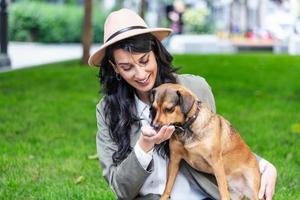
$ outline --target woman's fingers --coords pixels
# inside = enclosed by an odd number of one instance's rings
[[[169,139],[172,135],[175,129],[175,128],[172,124],[170,127],[169,125],[165,133],[166,139]]]
[[[159,144],[168,139],[171,137],[173,132],[174,132],[175,128],[173,125],[169,126],[165,125],[157,132],[151,127],[144,126],[141,128],[141,132],[143,136],[144,136],[146,140],[152,141],[156,144]]]
[[[155,130],[151,127],[149,126],[150,127],[146,126],[143,126],[141,129],[142,135],[146,136],[147,137],[151,137],[157,134]]]
[[[262,199],[264,196],[266,188],[266,179],[263,175],[262,173],[260,186],[259,193],[259,199]]]
[[[273,196],[274,193],[272,189],[272,186],[268,185],[267,184],[265,195],[266,193],[265,197],[266,195],[266,200],[271,200]]]
[[[266,193],[265,191],[266,200],[271,200],[274,194],[276,182],[277,172],[275,167],[270,163],[269,163],[266,170],[266,173],[268,173],[269,180],[266,187]]]
[[[264,196],[266,188],[266,183],[267,181],[264,173],[266,168],[267,163],[263,158],[259,163],[259,167],[261,174],[260,188],[259,191],[259,199],[262,199]]]
[[[274,194],[275,188],[276,179],[277,173],[276,169],[272,164],[265,160],[261,160],[259,164],[261,173],[262,173],[261,177],[261,181],[259,193],[259,198],[262,199],[264,195],[266,198],[266,200],[271,200]]]
[[[166,125],[162,127],[156,136],[157,137],[156,140],[156,144],[159,144],[166,140],[170,138],[175,129],[175,127],[173,126],[168,126]]]

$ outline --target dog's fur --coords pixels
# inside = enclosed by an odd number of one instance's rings
[[[166,187],[161,199],[168,199],[171,193],[179,167],[179,164],[182,158],[191,166],[197,170],[215,175],[217,182],[221,198],[223,200],[248,198],[257,200],[260,182],[260,176],[258,164],[254,155],[237,132],[225,118],[212,112],[205,103],[200,102],[196,95],[182,85],[167,83],[153,89],[150,93],[150,98],[152,113],[152,125],[157,129],[164,125],[183,125],[187,120],[196,119],[189,126],[189,128],[183,131],[175,131],[169,141],[170,159],[168,169],[168,175]]]

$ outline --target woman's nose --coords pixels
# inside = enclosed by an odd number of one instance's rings
[[[144,71],[143,67],[137,66],[139,65],[136,65],[135,72],[135,77],[139,79],[141,79],[145,78],[145,69]]]

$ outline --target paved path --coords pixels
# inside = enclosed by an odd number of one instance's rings
[[[14,42],[10,42],[8,48],[8,52],[11,62],[11,67],[0,67],[0,72],[3,72],[23,68],[35,66],[43,64],[51,63],[61,61],[81,58],[82,52],[82,48],[81,44],[48,44],[32,43]],[[96,45],[91,48],[91,52],[93,52],[101,45]]]
[[[32,67],[44,64],[62,61],[74,59],[80,59],[82,55],[82,48],[81,44],[47,44],[39,43],[17,42],[9,42],[8,50],[8,54],[10,58],[11,62],[11,67],[0,67],[0,72],[4,72],[28,67]],[[172,53],[185,53],[190,52],[199,51],[199,48],[195,50],[192,46],[181,52],[178,52],[184,45],[177,41],[179,37],[183,43],[190,40],[191,36],[179,36],[172,36],[170,41],[165,40],[164,43],[168,50]],[[100,44],[96,45],[92,45],[91,52],[94,52]],[[207,48],[203,51],[207,53]],[[198,46],[205,46],[203,45],[195,45]],[[168,48],[168,46],[172,47],[174,48]],[[168,44],[170,42],[173,44]],[[205,39],[202,39],[203,42]]]

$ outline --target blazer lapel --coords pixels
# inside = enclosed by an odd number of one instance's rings
[[[130,135],[130,143],[132,148],[133,148],[138,140],[140,135],[141,123],[140,121],[138,121],[134,122],[131,126]],[[135,115],[136,114],[137,114],[136,106],[135,106],[133,111]]]

